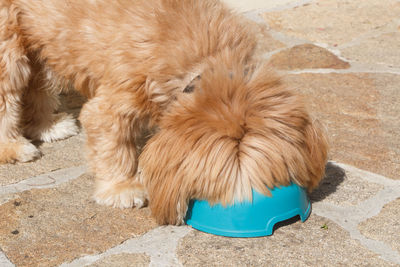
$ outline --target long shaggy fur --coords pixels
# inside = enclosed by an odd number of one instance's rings
[[[301,100],[294,94],[286,89],[267,67],[255,58],[257,42],[251,28],[242,19],[216,0],[118,0],[114,1],[100,0],[83,1],[79,0],[0,0],[0,162],[27,161],[39,157],[39,152],[25,137],[51,142],[77,133],[71,117],[54,113],[58,105],[57,94],[64,88],[73,87],[89,98],[81,112],[80,119],[86,131],[89,164],[97,179],[95,198],[98,203],[120,207],[142,206],[147,196],[147,187],[153,214],[160,223],[181,223],[189,199],[196,197],[226,203],[251,197],[251,187],[267,194],[266,188],[288,183],[292,180],[311,189],[318,183],[323,173],[327,149],[324,135],[308,115]],[[138,160],[143,134],[155,129],[159,132],[148,141],[140,160],[140,170],[138,174]]]
[[[183,222],[189,199],[206,199],[212,203],[221,202],[226,205],[234,202],[252,198],[252,188],[267,195],[268,189],[281,185],[287,185],[292,181],[311,190],[317,186],[324,172],[327,155],[327,141],[318,123],[310,118],[300,97],[288,90],[266,65],[257,65],[244,69],[245,63],[238,58],[226,66],[225,61],[236,57],[232,54],[226,53],[209,61],[209,67],[203,73],[192,95],[181,95],[161,120],[160,130],[146,146],[140,157],[140,168],[143,181],[148,190],[152,212],[160,224],[179,224]]]

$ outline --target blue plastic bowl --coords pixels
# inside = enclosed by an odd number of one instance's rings
[[[311,211],[311,204],[307,196],[305,189],[295,184],[287,186],[277,187],[271,190],[272,196],[266,196],[253,190],[253,201],[246,201],[225,207],[221,204],[217,204],[212,206],[205,200],[191,200],[185,220],[187,224],[198,230],[217,235],[232,237],[254,237],[267,236],[272,234],[274,225],[279,222],[289,219],[298,215],[303,222],[307,219]]]

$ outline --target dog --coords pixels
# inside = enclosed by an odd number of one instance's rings
[[[311,118],[300,96],[290,90],[256,54],[257,46],[256,34],[244,19],[216,0],[118,0],[114,1],[98,0],[0,0],[0,162],[31,161],[40,156],[39,150],[29,140],[54,141],[72,136],[78,132],[74,119],[64,114],[55,114],[58,104],[57,94],[73,87],[87,97],[79,118],[87,136],[87,153],[90,170],[96,175],[95,200],[100,204],[123,208],[142,207],[148,198],[152,213],[160,224],[182,224],[189,200],[197,198],[226,204],[251,198],[251,188],[268,195],[268,188],[294,182],[311,190],[316,187],[323,176],[328,150],[326,135],[319,123]],[[153,132],[144,147],[139,147],[143,136]]]

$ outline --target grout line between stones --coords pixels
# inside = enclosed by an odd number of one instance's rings
[[[244,14],[246,18],[258,23],[260,23],[268,26],[269,30],[268,30],[272,38],[285,44],[287,47],[278,49],[267,53],[263,55],[263,59],[268,59],[272,55],[281,51],[300,44],[313,44],[324,48],[336,55],[341,60],[351,63],[351,68],[346,70],[324,69],[316,69],[311,70],[307,69],[295,71],[295,74],[302,73],[349,73],[356,72],[381,73],[400,74],[400,69],[386,66],[381,64],[373,65],[364,65],[354,61],[350,61],[346,58],[341,56],[341,50],[350,47],[357,45],[369,38],[379,37],[384,34],[396,32],[400,24],[400,19],[394,19],[390,22],[382,26],[377,29],[373,29],[356,37],[349,41],[336,47],[333,47],[328,44],[315,42],[309,40],[287,35],[281,32],[271,29],[262,17],[260,13],[294,8],[303,4],[314,2],[306,0],[294,3],[290,3],[287,7],[283,8],[285,6],[268,9],[260,9],[249,11]],[[357,71],[353,70],[360,69]]]
[[[333,162],[337,165],[347,171],[358,172],[362,178],[369,182],[381,184],[385,186],[380,192],[356,206],[344,208],[333,205],[321,203],[315,203],[313,209],[317,214],[332,220],[340,225],[351,234],[352,238],[359,240],[365,246],[372,251],[379,254],[384,259],[395,263],[400,264],[400,257],[398,253],[394,251],[386,244],[380,241],[369,239],[362,235],[357,228],[358,224],[363,221],[378,214],[384,205],[394,200],[400,196],[400,181],[392,180],[380,175],[369,172],[344,164]],[[179,239],[183,237],[190,231],[188,227],[160,227],[153,230],[140,237],[130,239],[118,246],[111,249],[101,254],[93,256],[87,256],[62,266],[80,266],[87,265],[107,256],[123,252],[142,252],[151,256],[151,266],[161,266],[167,263],[172,263],[179,266],[179,262],[176,258],[175,252]],[[58,170],[53,172],[29,178],[16,184],[4,186],[0,187],[0,196],[9,194],[16,193],[35,188],[50,188],[77,178],[86,172],[86,166],[75,167]],[[0,250],[0,266],[14,266]],[[168,240],[167,244],[164,240]]]
[[[346,62],[350,63],[350,68],[346,69],[330,69],[323,68],[309,69],[305,69],[282,71],[288,74],[318,73],[323,74],[337,73],[341,74],[354,73],[370,73],[391,74],[400,75],[400,68],[391,67],[384,64],[370,64],[360,63],[356,61],[353,61],[341,56],[341,51],[335,48],[332,48],[326,45],[319,43],[313,43],[307,40],[295,39],[292,38],[288,39],[284,39],[287,37],[282,37],[280,33],[274,33],[270,35],[275,39],[284,43],[289,47],[280,48],[266,53],[261,56],[267,60],[273,55],[287,49],[289,49],[294,46],[302,44],[313,44],[317,46],[322,47],[326,49],[335,55],[340,59]]]
[[[372,69],[367,67],[367,68],[352,67],[348,69],[305,69],[297,70],[285,71],[285,73],[290,74],[304,74],[308,73],[321,74],[329,74],[333,73],[342,74],[361,73],[378,74],[389,74],[400,75],[400,69],[396,68],[386,68]]]
[[[0,197],[33,189],[37,189],[50,188],[55,187],[61,184],[75,179],[82,175],[86,172],[86,166],[82,165],[81,166],[62,169],[51,172],[37,176],[32,177],[21,181],[15,184],[5,185],[0,187]],[[0,200],[0,206],[9,200]]]
[[[310,44],[314,43],[309,40],[300,38],[299,38],[292,36],[287,35],[281,32],[271,29],[268,30],[268,31],[272,38],[280,42],[281,42],[287,46],[285,49],[292,47],[296,45],[305,44]],[[320,44],[318,45],[325,48],[326,46],[327,45]]]
[[[74,260],[69,263],[64,263],[59,266],[62,267],[77,267],[86,266],[91,264],[108,256],[124,253],[144,253],[150,256],[150,266],[182,266],[176,256],[176,251],[179,240],[188,234],[192,229],[188,226],[162,226],[152,230],[141,236],[129,239],[119,245],[109,249],[101,254],[85,256]]]
[[[267,8],[259,8],[251,10],[248,11],[243,13],[243,14],[246,18],[251,19],[256,22],[260,22],[261,13],[275,12],[280,11],[291,9],[302,6],[302,5],[309,4],[313,2],[315,2],[315,0],[298,0],[300,1],[291,2],[273,7]],[[265,22],[264,20],[261,21]]]
[[[318,215],[329,219],[333,221],[350,233],[351,238],[359,241],[364,246],[386,260],[393,263],[400,264],[400,254],[394,250],[387,244],[381,241],[370,239],[361,234],[358,228],[359,223],[364,221],[379,214],[384,205],[400,197],[400,181],[391,180],[383,176],[355,168],[355,167],[340,163],[333,163],[349,172],[355,172],[366,181],[379,184],[384,185],[384,188],[370,198],[362,202],[356,206],[342,207],[326,203],[313,203],[313,211]]]
[[[342,163],[331,161],[334,164],[348,171],[355,172],[356,172],[365,180],[369,182],[377,183],[386,186],[400,186],[400,180],[394,180],[381,175],[364,170],[358,168],[353,166]]]
[[[321,203],[313,203],[313,212],[318,215],[329,219],[341,226],[345,231],[349,232],[351,238],[358,241],[365,247],[371,251],[377,254],[385,260],[393,263],[400,264],[400,254],[396,251],[395,251],[388,245],[381,241],[370,239],[361,234],[358,228],[359,221],[362,221],[361,217],[355,220],[350,217],[357,217],[354,215],[348,217],[352,212],[356,211],[357,207],[342,208],[331,204],[330,205]]]
[[[333,73],[345,74],[348,73],[372,73],[391,74],[400,75],[400,68],[392,67],[385,64],[367,64],[358,62],[347,58],[342,56],[339,49],[330,47],[324,44],[318,43],[313,43],[307,40],[296,39],[283,37],[282,33],[275,33],[271,34],[274,39],[284,43],[287,47],[280,48],[266,53],[261,56],[267,60],[273,55],[285,50],[289,49],[297,45],[306,44],[312,44],[324,48],[335,55],[341,60],[350,63],[350,68],[346,69],[328,69],[322,68],[312,69],[308,69],[290,70],[285,72],[289,74],[316,73],[326,74]]]
[[[1,249],[0,250],[0,266],[3,267],[15,267],[15,266],[7,257]]]
[[[270,28],[269,32],[272,38],[285,44],[287,47],[280,48],[266,53],[261,56],[267,61],[271,56],[284,50],[289,49],[294,46],[304,44],[312,44],[326,49],[335,55],[340,59],[351,64],[350,69],[301,69],[297,70],[285,71],[283,72],[290,74],[317,73],[324,74],[337,73],[341,74],[354,73],[370,73],[391,74],[400,75],[400,68],[396,68],[388,66],[384,64],[365,64],[350,60],[346,58],[341,55],[341,48],[335,47],[331,47],[327,44],[314,42],[304,39],[297,38],[288,36],[280,32],[275,31]],[[253,18],[249,18],[256,22],[258,21]],[[381,34],[387,33],[392,31],[386,31]]]
[[[339,49],[343,49],[354,46],[362,44],[365,40],[372,38],[378,38],[384,34],[396,32],[396,28],[399,24],[399,20],[397,19],[393,19],[393,20],[387,23],[369,31],[362,34],[345,43],[342,44],[337,47]]]

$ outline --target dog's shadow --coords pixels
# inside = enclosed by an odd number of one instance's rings
[[[318,188],[313,191],[309,196],[310,200],[312,203],[321,201],[330,195],[336,192],[337,188],[344,180],[346,176],[345,170],[331,162],[328,162],[325,168],[325,176],[322,180]],[[300,216],[296,216],[286,220],[276,223],[274,227],[274,231],[282,227],[284,227],[294,223],[300,220]]]
[[[345,170],[331,162],[328,162],[325,168],[325,176],[322,180],[318,188],[316,189],[309,195],[311,202],[318,202],[323,200],[330,195],[336,192],[337,188],[344,180],[346,176]]]
[[[60,104],[60,105],[57,112],[64,112],[70,114],[76,118],[78,118],[83,105],[87,102],[87,98],[82,95],[79,93],[73,90],[60,94],[59,98]]]

